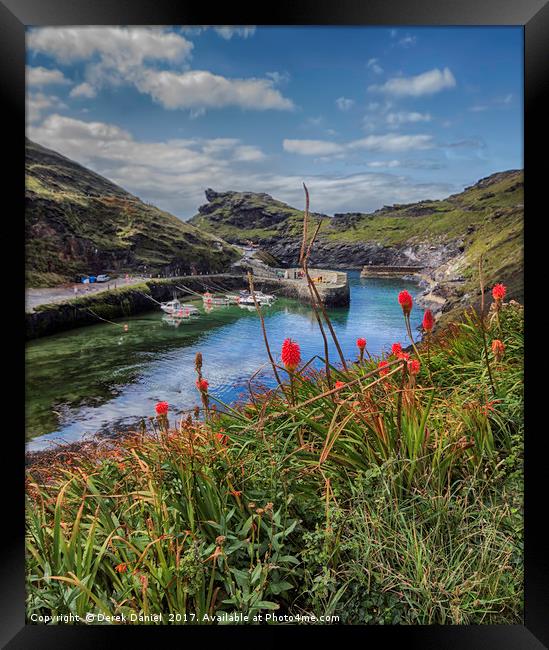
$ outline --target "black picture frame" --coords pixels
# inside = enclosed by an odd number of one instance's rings
[[[12,210],[4,215],[4,246],[15,249],[21,240],[24,185],[25,28],[37,25],[137,24],[148,25],[209,24],[306,25],[523,25],[525,49],[525,215],[526,259],[537,260],[526,266],[526,307],[545,304],[533,284],[537,266],[543,270],[544,243],[536,231],[540,221],[547,218],[537,207],[544,205],[547,170],[543,163],[547,140],[547,90],[549,86],[549,5],[546,0],[357,0],[293,0],[280,0],[271,6],[252,7],[244,12],[228,3],[211,13],[202,3],[178,3],[168,0],[97,0],[90,2],[70,0],[1,0],[0,5],[0,85],[4,117],[3,160],[9,162],[2,173],[5,195],[11,202]],[[351,632],[364,645],[401,642],[408,647],[434,648],[535,649],[549,646],[549,557],[545,533],[545,491],[541,479],[547,451],[547,427],[535,418],[536,404],[543,415],[543,386],[532,378],[526,386],[527,427],[525,453],[525,625],[508,626],[386,627],[304,627],[280,626],[265,628],[177,628],[102,626],[25,626],[23,458],[24,450],[19,433],[20,407],[7,407],[14,423],[3,431],[15,441],[5,441],[3,502],[15,505],[14,516],[3,515],[5,548],[0,558],[0,642],[4,648],[39,648],[110,647],[130,640],[164,642],[164,634],[177,634],[184,643],[243,643],[261,643],[262,647],[276,647],[288,641],[300,643],[320,637],[330,643]],[[544,370],[547,358],[536,357],[546,336],[543,320],[527,313],[527,352],[532,341],[534,361],[526,354],[526,377],[538,365]],[[10,274],[17,278],[9,283],[13,294],[9,304],[10,312],[18,311],[24,299],[23,249],[20,245],[22,266],[10,264]],[[17,347],[9,345],[15,357],[5,371],[23,365]],[[20,337],[19,316],[13,316],[11,338],[15,342]],[[538,258],[536,244],[543,246]]]

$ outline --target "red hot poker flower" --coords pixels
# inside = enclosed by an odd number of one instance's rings
[[[169,403],[165,401],[161,401],[163,402],[158,402],[155,407],[156,414],[161,416],[163,415],[167,415],[169,408]]]
[[[196,381],[196,385],[199,391],[202,392],[207,392],[209,384],[208,383],[205,379],[201,379]]]
[[[496,360],[496,361],[500,361],[503,357],[505,349],[505,346],[501,340],[494,339],[491,345],[492,351]]]
[[[361,350],[364,350],[366,346],[366,342],[367,343],[365,338],[358,338],[356,342],[357,347]]]
[[[403,360],[407,360],[410,358],[410,354],[405,352],[400,352],[396,355],[398,359]]]
[[[408,369],[410,373],[410,374],[414,376],[418,374],[420,370],[420,364],[419,360],[415,359],[408,361]]]
[[[340,381],[336,381],[335,386],[336,389],[340,389],[344,387],[345,385],[345,383]]]
[[[379,376],[384,376],[388,374],[389,370],[389,369],[385,367],[388,366],[388,362],[385,360],[379,361],[378,368],[382,368],[383,369],[379,371]]]
[[[404,290],[399,293],[398,297],[398,301],[402,308],[403,312],[406,316],[409,315],[412,309],[413,303],[412,297],[408,291]]]
[[[290,338],[286,338],[283,343],[281,353],[282,362],[288,371],[294,371],[298,366],[301,360],[300,349],[300,345]]]
[[[433,315],[430,309],[426,309],[424,313],[424,315],[422,323],[422,327],[425,332],[430,332],[433,328],[434,324],[434,320]]]
[[[398,356],[402,351],[402,346],[401,344],[397,342],[392,344],[391,351],[392,355]]]
[[[125,573],[127,570],[127,564],[125,563],[121,563],[115,566],[115,571],[119,573]]]
[[[492,293],[494,300],[498,301],[502,301],[506,294],[506,288],[504,284],[498,283],[493,287],[492,292]]]
[[[221,433],[217,433],[216,436],[220,443],[223,444],[227,444],[228,440],[228,436],[225,434]]]

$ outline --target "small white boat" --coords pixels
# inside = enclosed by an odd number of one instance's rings
[[[270,305],[276,300],[275,296],[269,294],[265,294],[260,291],[255,292],[255,300],[261,305]],[[251,294],[247,293],[247,295],[241,295],[239,299],[239,304],[248,305],[255,305],[254,298]]]
[[[174,300],[162,303],[160,306],[163,311],[169,315],[179,318],[186,318],[195,315],[200,315],[199,311],[194,305],[184,304],[175,298]]]
[[[271,304],[276,300],[276,296],[269,294],[264,294],[263,292],[259,291],[255,292],[256,298],[260,303],[261,304]]]
[[[175,299],[170,301],[161,303],[160,307],[165,313],[170,314],[179,309],[182,307],[181,303],[177,300]]]

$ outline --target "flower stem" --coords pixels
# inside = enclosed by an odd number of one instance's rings
[[[411,341],[411,343],[415,352],[417,356],[420,361],[422,359],[416,346],[413,338],[410,321],[410,317],[409,314],[405,314],[405,321],[408,335]]]

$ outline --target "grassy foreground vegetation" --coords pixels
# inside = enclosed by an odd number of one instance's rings
[[[198,392],[203,406],[182,419],[174,418],[164,402],[147,428],[108,446],[89,446],[76,453],[61,450],[29,465],[27,472],[27,616],[102,614],[127,617],[126,623],[162,613],[161,623],[207,623],[224,614],[264,616],[335,615],[344,624],[441,624],[520,623],[522,619],[523,561],[522,556],[523,308],[515,302],[499,304],[481,323],[474,312],[427,339],[411,357],[420,367],[395,354],[381,360],[363,356],[345,366],[285,363],[276,367],[282,383],[276,390],[251,390],[247,401],[233,407],[218,405],[201,374],[201,359],[197,358]]]

